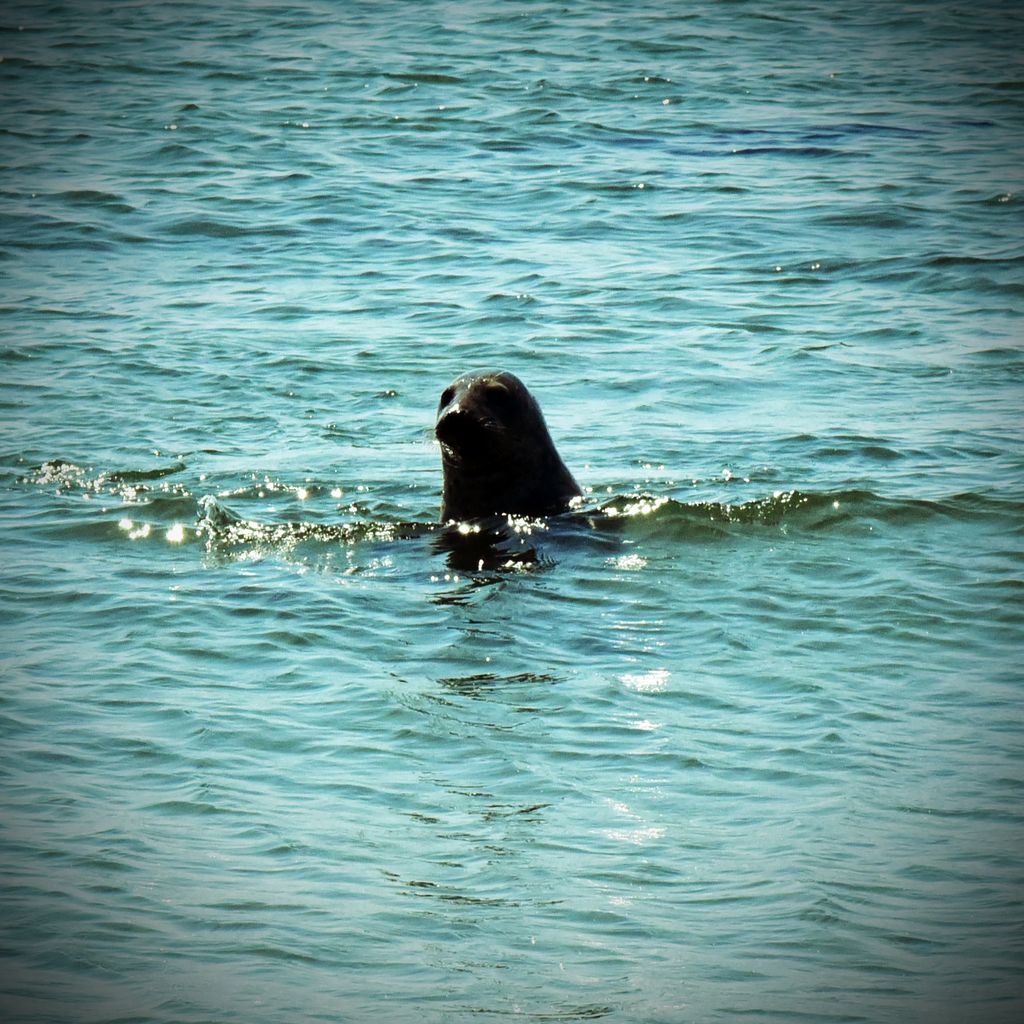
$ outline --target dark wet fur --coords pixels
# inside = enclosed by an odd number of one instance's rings
[[[505,371],[491,371],[462,375],[442,393],[435,430],[441,446],[444,475],[441,521],[464,521],[495,514],[537,517],[563,512],[582,491],[556,451],[537,402],[518,378]]]

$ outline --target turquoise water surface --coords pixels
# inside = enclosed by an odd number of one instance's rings
[[[0,1018],[13,1022],[363,1022],[435,1024],[481,1020],[661,1022],[1018,1022],[1024,1013],[1024,442],[1024,16],[1018,4],[725,2],[131,2],[8,5],[0,13],[0,360],[3,382],[0,440]],[[460,372],[491,365],[518,373],[538,398],[561,454],[586,492],[583,512],[464,536],[437,525],[441,474],[432,428],[439,393]]]

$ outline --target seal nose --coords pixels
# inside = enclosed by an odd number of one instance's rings
[[[471,422],[471,417],[456,403],[444,408],[435,425],[435,434],[438,439],[449,446],[456,447],[460,438],[464,439]]]
[[[487,429],[469,409],[455,405],[442,413],[435,426],[435,435],[450,458],[454,457],[461,461],[474,463],[488,460],[494,456],[494,442]]]

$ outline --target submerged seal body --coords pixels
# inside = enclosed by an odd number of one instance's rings
[[[435,433],[441,447],[444,476],[441,521],[464,520],[505,513],[526,516],[542,516],[564,511],[581,490],[557,453],[537,402],[518,378],[507,371],[488,371],[462,375],[443,391],[439,404]]]

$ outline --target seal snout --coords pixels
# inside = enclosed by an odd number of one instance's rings
[[[481,448],[486,428],[471,412],[457,403],[442,411],[435,427],[435,435],[444,447],[453,455],[468,455]]]
[[[445,456],[470,460],[480,460],[497,455],[500,445],[498,438],[507,426],[506,422],[509,412],[508,404],[511,398],[505,385],[492,379],[460,379],[456,384],[446,389],[441,396],[435,434],[445,450]]]

